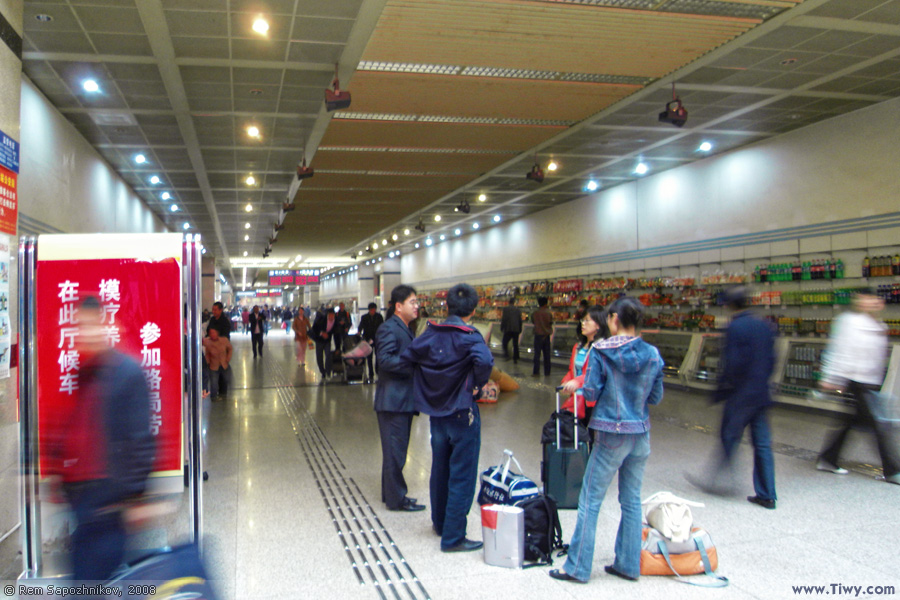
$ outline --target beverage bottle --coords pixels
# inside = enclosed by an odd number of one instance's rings
[[[867,255],[863,260],[862,271],[862,277],[866,278],[871,276],[870,273],[870,260]]]
[[[767,265],[763,264],[760,268],[760,281],[763,282],[767,282],[768,280],[768,270]]]
[[[811,276],[810,270],[811,266],[809,261],[804,261],[802,267],[801,280],[810,280]]]
[[[841,259],[836,260],[836,278],[841,279],[845,278],[844,277],[844,265]]]
[[[882,256],[880,262],[880,276],[890,276],[890,256]]]
[[[880,256],[876,256],[878,257],[873,257],[873,259],[870,271],[872,277],[880,277],[882,274],[882,260]]]
[[[838,274],[837,265],[837,261],[833,260],[832,260],[830,264],[830,279],[835,279],[839,278]]]
[[[896,253],[892,260],[892,275],[900,275],[900,252]]]
[[[792,271],[792,281],[800,281],[802,278],[802,265],[799,260],[793,264]]]
[[[757,265],[754,270],[754,277],[753,275],[754,282],[761,282],[761,273],[760,275],[761,270],[759,265]]]
[[[826,259],[823,266],[823,279],[832,279],[832,263],[830,259]]]

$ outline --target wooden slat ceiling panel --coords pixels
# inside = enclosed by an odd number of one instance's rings
[[[340,206],[342,211],[344,206],[364,205],[381,206],[383,211],[389,206],[391,211],[396,202],[400,201],[417,207],[422,204],[430,203],[442,195],[442,191],[405,190],[401,192],[378,190],[325,190],[305,189],[301,187],[296,200],[304,208],[321,205]]]
[[[580,121],[638,90],[641,86],[498,78],[408,74],[381,72],[359,72],[353,78],[353,110],[365,113],[389,113],[427,115],[439,115]]]
[[[339,189],[386,189],[409,190],[451,190],[464,184],[473,178],[467,174],[453,176],[435,176],[421,175],[411,176],[389,175],[369,175],[334,173],[317,173],[308,187]]]
[[[397,152],[370,152],[326,151],[319,149],[312,164],[316,169],[329,170],[371,170],[394,171],[416,171],[482,174],[498,166],[513,157],[507,154],[456,154]]]
[[[362,121],[333,119],[321,144],[325,146],[407,147],[421,148],[445,148],[524,151],[559,133],[566,127],[546,126],[521,126],[415,122]]]
[[[652,77],[660,77],[752,28],[758,20],[637,11],[603,7],[509,0],[389,0],[362,60],[553,70],[571,72]]]

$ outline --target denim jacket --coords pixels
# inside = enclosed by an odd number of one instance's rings
[[[614,433],[633,434],[646,432],[650,430],[648,404],[659,404],[663,394],[663,361],[657,349],[640,338],[625,336],[615,336],[608,339],[599,341],[594,344],[588,360],[583,389],[586,402],[596,401],[589,427],[596,430]]]

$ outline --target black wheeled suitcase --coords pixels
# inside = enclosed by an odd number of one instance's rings
[[[556,392],[556,409],[551,422],[555,422],[555,439],[547,439],[546,434],[542,438],[543,447],[542,478],[544,485],[544,493],[555,501],[559,509],[574,509],[578,507],[578,500],[589,455],[588,438],[587,430],[579,424],[574,414],[560,411],[560,400],[559,393],[562,387],[557,387]],[[546,430],[550,423],[544,426]]]

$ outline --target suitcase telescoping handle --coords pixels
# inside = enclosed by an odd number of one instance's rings
[[[575,416],[573,429],[574,431],[574,448],[577,449],[579,444],[578,437],[577,404],[577,398],[578,394],[574,394],[575,398],[574,400],[575,404]],[[556,417],[556,428],[557,448],[561,449],[561,428],[559,416]],[[556,412],[558,416],[560,412],[560,391],[563,390],[564,386],[556,386]]]

